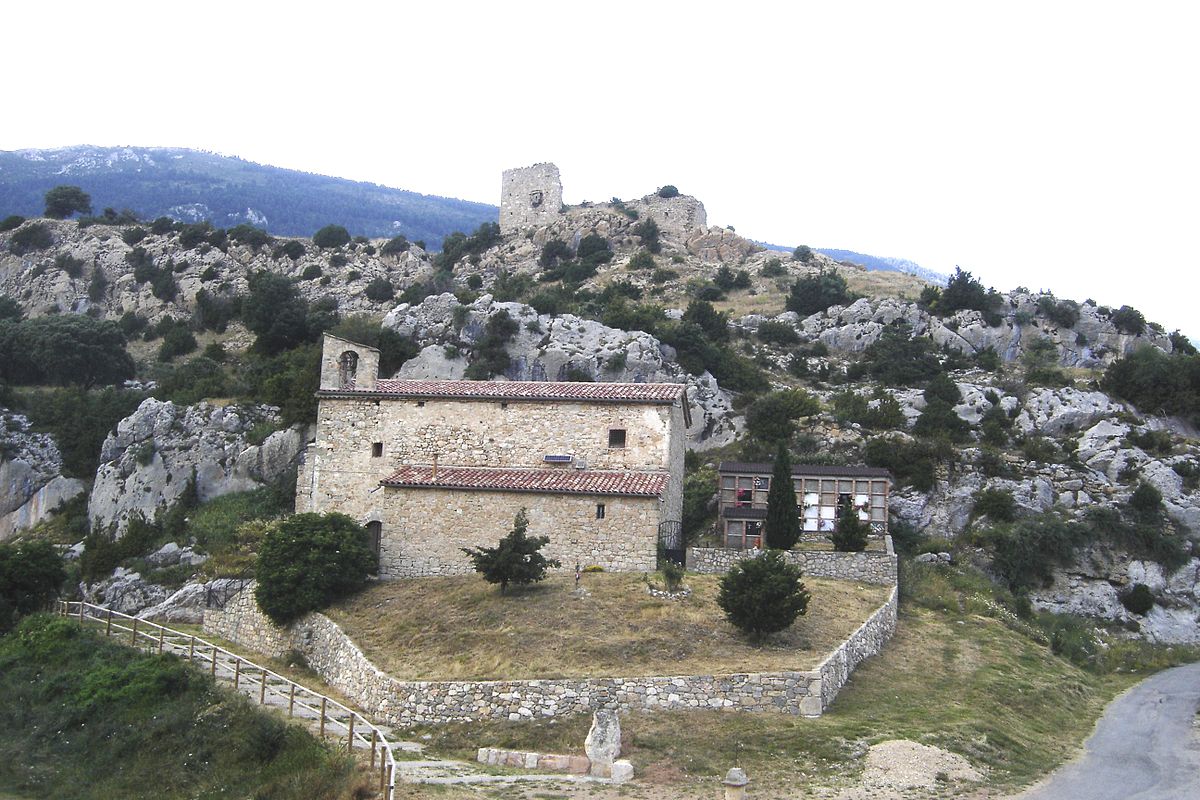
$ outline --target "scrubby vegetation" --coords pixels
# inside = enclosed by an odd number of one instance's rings
[[[40,615],[27,618],[17,631],[0,639],[0,751],[0,789],[44,797],[72,797],[80,800],[238,796],[278,800],[350,800],[363,786],[348,758],[322,745],[307,731],[255,706],[245,697],[217,688],[210,677],[173,657],[148,655],[86,633],[70,620]]]

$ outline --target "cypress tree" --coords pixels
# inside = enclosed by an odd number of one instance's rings
[[[796,497],[792,479],[790,459],[786,446],[781,441],[776,457],[768,497],[767,515],[764,532],[767,546],[772,549],[790,550],[800,538],[800,530]]]

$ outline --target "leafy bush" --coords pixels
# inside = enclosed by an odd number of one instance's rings
[[[227,396],[229,391],[229,383],[217,359],[212,358],[213,353],[206,347],[203,356],[192,359],[174,368],[167,368],[158,375],[156,395],[181,405],[189,405],[194,404],[205,398]]]
[[[1161,492],[1151,484],[1144,482],[1140,482],[1130,497],[1129,505],[1136,513],[1144,517],[1160,513],[1163,509],[1163,500]]]
[[[897,323],[886,327],[878,339],[865,349],[861,360],[857,366],[878,381],[891,386],[910,386],[925,382],[936,376],[942,369],[930,340],[924,337],[913,337],[911,329],[907,324]]]
[[[980,312],[988,324],[999,325],[1000,319],[995,310],[1000,304],[1002,300],[1001,296],[992,289],[985,289],[983,285],[969,273],[956,266],[956,271],[938,297],[934,309],[940,315],[947,315],[959,310],[975,310]]]
[[[498,223],[482,223],[470,237],[460,232],[455,232],[444,238],[441,252],[434,259],[433,265],[436,272],[447,274],[451,273],[455,264],[465,255],[479,255],[500,241],[500,231]],[[417,241],[416,244],[424,249],[423,243]]]
[[[147,231],[143,228],[139,226],[135,226],[126,229],[122,232],[121,237],[123,242],[131,247],[142,241],[147,235]]]
[[[679,190],[673,185],[668,184],[660,188],[657,193],[660,198],[669,199],[679,196]]]
[[[798,261],[802,263],[810,263],[814,258],[814,254],[810,247],[806,245],[799,245],[793,250],[792,257],[792,261]]]
[[[228,239],[236,243],[247,246],[256,251],[275,242],[273,237],[265,231],[251,225],[243,223],[229,229],[227,233]]]
[[[380,303],[385,302],[389,302],[395,297],[395,290],[391,281],[383,277],[377,277],[368,283],[364,291],[366,297],[374,302]]]
[[[200,289],[195,296],[196,307],[193,316],[194,323],[199,330],[212,330],[221,333],[225,331],[229,323],[237,314],[240,309],[240,297],[232,297],[211,292],[206,289]]]
[[[164,336],[158,354],[158,361],[163,362],[168,361],[178,355],[183,355],[193,352],[197,349],[198,344],[194,336],[186,326],[178,325],[171,328]]]
[[[254,349],[269,356],[294,347],[303,342],[314,340],[320,333],[322,322],[298,292],[294,283],[286,277],[265,271],[260,271],[249,278],[250,293],[243,305],[242,315],[247,328],[256,335]]]
[[[301,280],[307,281],[316,279],[321,277],[323,273],[320,265],[316,264],[309,264],[303,271],[301,275]]]
[[[656,254],[661,253],[660,230],[656,222],[652,218],[648,218],[633,226],[632,233],[639,238],[642,246],[645,250],[652,254]]]
[[[1056,566],[1065,566],[1073,562],[1076,548],[1086,540],[1087,532],[1081,525],[1064,521],[1057,516],[1046,514],[1024,520],[1009,526],[995,526],[985,535],[985,541],[994,549],[993,563],[996,570],[1014,592],[1049,584]]]
[[[49,542],[33,540],[14,545],[0,542],[0,634],[8,632],[19,617],[42,609],[55,598],[66,577],[62,562],[53,546]]]
[[[46,249],[53,244],[53,237],[49,229],[44,223],[34,222],[17,229],[10,238],[9,248],[12,253],[19,256],[34,251]]]
[[[1137,583],[1118,596],[1122,604],[1130,613],[1138,615],[1145,615],[1155,606],[1155,599],[1151,589],[1143,583]]]
[[[134,363],[125,349],[125,337],[119,326],[112,321],[100,321],[84,315],[52,315],[11,323],[0,323],[0,376],[10,382],[20,384],[51,383],[62,385],[76,385],[88,388],[97,384],[116,383],[134,376]]]
[[[799,567],[789,563],[779,551],[769,550],[757,558],[747,558],[734,565],[721,579],[717,602],[729,622],[756,641],[760,641],[770,634],[783,630],[792,625],[796,618],[806,612],[810,597],[802,582],[802,572]]]
[[[774,443],[788,441],[794,433],[794,420],[821,412],[820,401],[803,389],[777,391],[766,394],[754,401],[746,410],[746,420],[747,432],[749,436],[762,442]]]
[[[786,269],[779,258],[771,258],[766,261],[760,270],[760,275],[766,278],[781,277],[787,274]]]
[[[488,583],[500,584],[501,594],[505,593],[509,584],[527,585],[544,579],[547,568],[560,566],[559,561],[545,558],[540,552],[541,548],[549,542],[549,537],[527,537],[528,520],[524,508],[515,517],[513,529],[494,548],[461,548],[463,552],[470,558],[475,570],[481,574]]]
[[[1038,301],[1039,311],[1050,321],[1060,328],[1073,328],[1078,322],[1080,318],[1080,305],[1072,301],[1058,301],[1051,295],[1042,295]]]
[[[654,259],[646,249],[639,249],[630,259],[627,265],[629,269],[634,270],[654,269],[655,265]]]
[[[1110,507],[1096,507],[1088,510],[1084,520],[1092,538],[1122,548],[1135,557],[1156,561],[1168,571],[1176,569],[1188,560],[1189,545],[1185,536],[1168,524],[1161,510],[1156,512],[1124,511]]]
[[[277,259],[286,257],[294,262],[304,255],[306,251],[303,243],[298,240],[293,239],[285,242],[275,247],[272,254],[272,258]]]
[[[1010,490],[989,488],[977,491],[972,512],[972,516],[985,516],[993,522],[1011,522],[1015,520],[1016,510],[1014,498]]]
[[[907,485],[924,492],[932,490],[935,484],[938,465],[953,458],[954,450],[946,441],[937,439],[909,442],[889,437],[876,437],[867,442],[863,456],[868,465],[888,469],[900,485]]]
[[[611,261],[612,255],[608,240],[597,234],[589,234],[580,241],[577,250],[577,258],[587,264],[594,266]]]
[[[1059,357],[1057,345],[1050,338],[1038,337],[1027,345],[1022,356],[1022,362],[1026,370],[1026,377],[1029,382],[1037,385],[1050,386],[1063,386],[1069,382],[1065,374],[1059,367]]]
[[[26,221],[26,218],[18,215],[11,215],[0,220],[0,232],[7,232],[16,229]]]
[[[1132,431],[1124,438],[1127,445],[1137,447],[1147,452],[1162,455],[1170,454],[1174,448],[1174,443],[1169,430],[1156,430],[1147,429],[1140,431]]]
[[[340,225],[330,224],[319,229],[312,237],[313,243],[318,247],[322,249],[327,249],[341,247],[351,242],[351,237],[346,228]]]
[[[561,261],[569,260],[573,255],[568,245],[560,239],[551,239],[544,244],[539,257],[538,262],[539,266],[546,268],[555,266]]]
[[[1145,332],[1146,324],[1144,316],[1136,309],[1127,305],[1123,305],[1117,311],[1113,312],[1109,319],[1119,332],[1132,335],[1140,335]]]
[[[1100,385],[1107,392],[1134,404],[1141,412],[1184,416],[1194,420],[1200,420],[1200,356],[1177,354],[1168,355],[1153,346],[1144,346],[1111,364],[1107,369]]]
[[[274,355],[255,359],[248,366],[245,376],[248,386],[245,398],[250,401],[266,403],[280,407],[282,420],[285,425],[316,422],[317,404],[315,394],[319,387],[320,357],[320,347],[315,344],[307,344]]]
[[[1198,354],[1197,348],[1193,345],[1189,339],[1178,330],[1171,332],[1168,338],[1172,346],[1172,352],[1184,355],[1190,355],[1194,356]]]
[[[83,261],[67,253],[60,253],[55,257],[54,266],[74,279],[81,277],[84,264]]]
[[[311,611],[318,610],[365,587],[368,576],[377,570],[376,559],[368,543],[366,530],[350,517],[339,513],[324,514],[302,513],[280,520],[263,540],[255,571],[257,583],[255,596],[261,610],[277,623],[286,624]]]
[[[469,380],[485,380],[508,369],[511,360],[505,346],[519,330],[519,325],[504,309],[500,309],[489,317],[485,327],[484,335],[476,349],[475,358],[467,368],[465,375]]]
[[[757,336],[762,342],[783,346],[799,343],[799,336],[793,326],[784,322],[773,320],[766,320],[760,324],[756,332]]]
[[[786,304],[786,309],[805,317],[823,311],[832,306],[848,304],[852,300],[845,278],[836,271],[822,268],[817,273],[803,276],[792,285]]]
[[[150,233],[157,235],[165,235],[175,230],[179,224],[172,218],[165,216],[154,219],[150,226]]]
[[[398,235],[388,240],[380,249],[381,255],[398,255],[408,251],[411,247],[411,243],[402,235]]]
[[[54,219],[64,219],[75,213],[90,214],[92,209],[90,196],[77,186],[61,185],[48,190],[44,195],[45,207],[45,216]]]

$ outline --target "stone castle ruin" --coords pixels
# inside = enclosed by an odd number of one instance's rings
[[[541,163],[528,167],[511,169],[503,171],[499,225],[504,235],[553,222],[562,216],[562,185],[558,167],[550,163]]]
[[[558,167],[551,163],[541,163],[527,167],[510,169],[503,172],[499,223],[504,235],[538,228],[565,220],[569,213],[562,201],[562,184]],[[665,198],[653,193],[639,199],[626,202],[626,207],[638,213],[640,218],[654,219],[663,234],[683,242],[705,232],[707,228],[706,212],[702,203],[694,197],[679,195]]]

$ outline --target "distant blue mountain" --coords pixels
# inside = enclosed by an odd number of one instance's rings
[[[911,260],[889,257],[879,257],[848,250],[828,248],[813,248],[818,252],[840,261],[846,261],[860,265],[872,270],[889,271],[896,271],[914,275],[935,284],[944,285],[948,282],[949,276],[921,266]]]
[[[37,216],[44,210],[43,195],[48,189],[61,184],[77,185],[90,195],[97,215],[105,208],[130,209],[147,221],[164,215],[188,222],[207,220],[222,228],[248,222],[278,235],[309,236],[330,222],[345,226],[352,234],[387,238],[401,233],[413,241],[425,240],[431,248],[439,248],[443,238],[454,231],[471,232],[484,222],[498,221],[498,207],[252,163],[238,158],[179,148],[77,146],[58,149],[0,152],[0,215]]]

